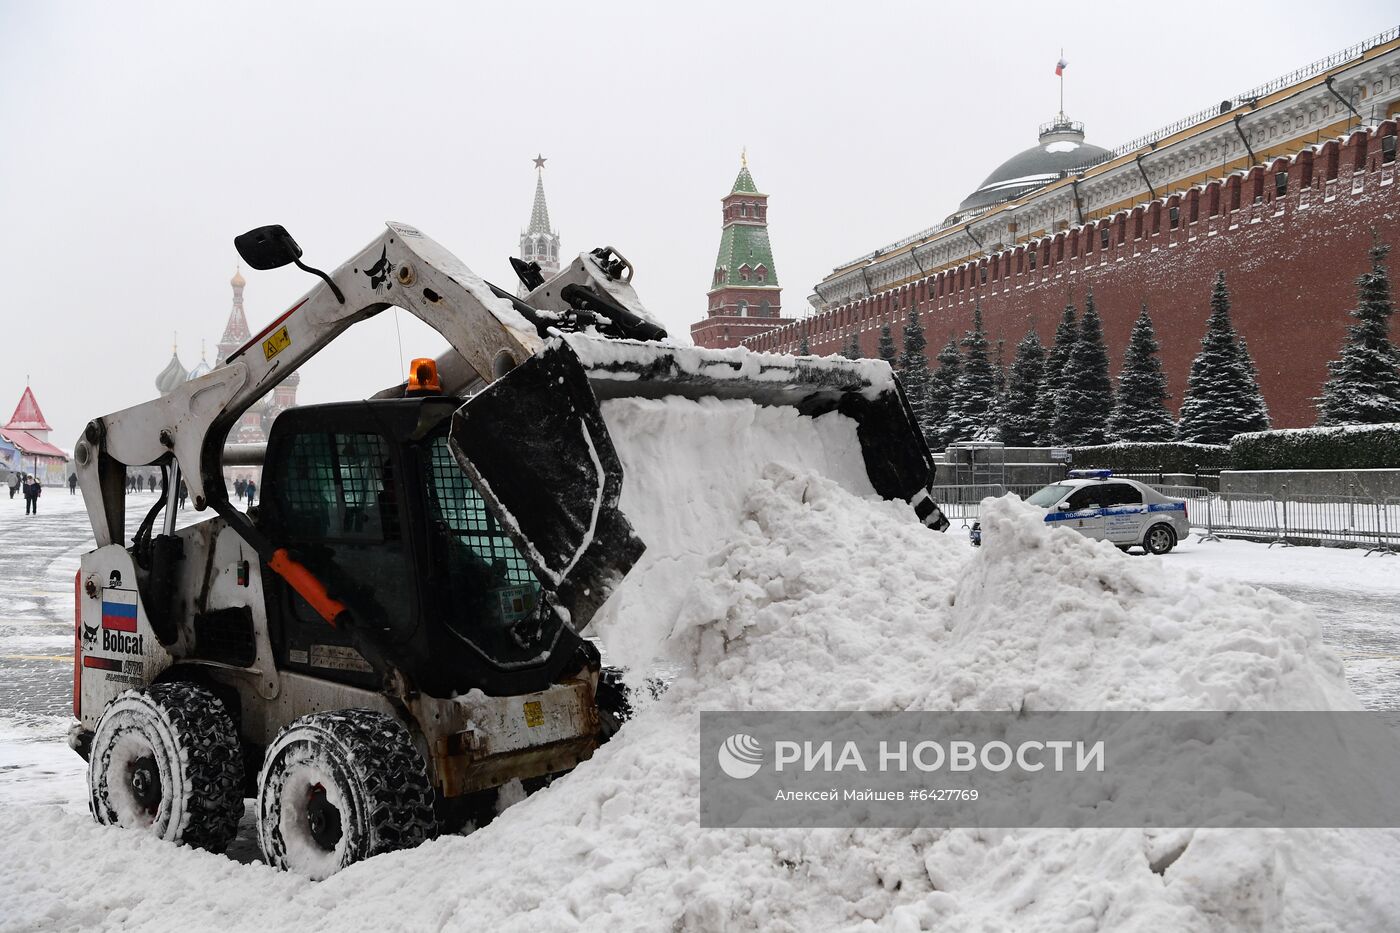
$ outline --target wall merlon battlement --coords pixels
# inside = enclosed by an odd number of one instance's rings
[[[1391,186],[1395,176],[1397,121],[1389,120],[1317,143],[1297,152],[1119,210],[1112,215],[1029,240],[987,256],[967,261],[745,339],[742,344],[752,349],[792,352],[805,337],[815,352],[819,344],[842,347],[851,328],[870,321],[898,324],[911,306],[919,313],[972,303],[1024,284],[1075,274],[1086,267],[1103,266],[1148,252],[1185,247],[1199,239],[1223,236],[1309,208],[1317,202],[1374,197],[1379,189]]]

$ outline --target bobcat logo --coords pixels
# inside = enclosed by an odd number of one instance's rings
[[[394,272],[395,267],[387,258],[387,245],[382,251],[381,256],[377,262],[363,273],[369,278],[372,289],[378,289]]]
[[[119,570],[113,570],[110,574],[108,588],[120,588],[122,585],[122,577]]]
[[[89,626],[85,624],[82,627],[82,642],[86,648],[91,649],[95,644],[99,626]]]

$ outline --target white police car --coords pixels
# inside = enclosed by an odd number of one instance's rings
[[[1190,531],[1186,500],[1167,496],[1140,482],[1113,477],[1110,470],[1073,470],[1064,481],[1044,487],[1024,500],[1047,510],[1045,521],[1052,525],[1071,528],[1095,540],[1108,540],[1124,550],[1139,545],[1148,553],[1166,554]],[[981,545],[980,522],[973,525],[970,533],[973,545]]]

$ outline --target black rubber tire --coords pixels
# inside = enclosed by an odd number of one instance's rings
[[[188,682],[171,682],[125,691],[109,704],[99,721],[92,742],[88,765],[90,811],[98,823],[145,830],[166,840],[221,853],[235,837],[244,808],[242,751],[234,721],[222,702],[206,688]]]
[[[1142,546],[1145,552],[1149,554],[1163,555],[1171,551],[1177,543],[1177,535],[1171,526],[1163,523],[1159,523],[1150,527],[1144,536]]]
[[[385,852],[414,847],[437,835],[433,793],[423,761],[406,727],[393,716],[372,710],[350,709],[308,714],[288,725],[268,748],[260,776],[257,808],[259,841],[267,864],[320,880],[353,863]],[[325,814],[328,805],[338,832],[332,843],[316,836],[325,832],[326,816],[315,817],[313,808]]]

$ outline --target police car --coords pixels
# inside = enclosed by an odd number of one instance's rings
[[[1124,550],[1136,545],[1153,554],[1166,554],[1190,531],[1186,500],[1167,496],[1137,481],[1113,477],[1111,470],[1072,470],[1063,481],[1044,487],[1024,501],[1048,510],[1045,521],[1055,526],[1071,528],[1095,540],[1108,540]],[[974,546],[982,542],[979,522],[973,524],[970,534]]]

